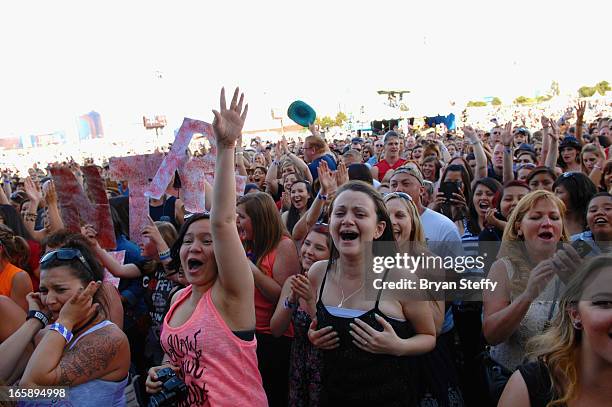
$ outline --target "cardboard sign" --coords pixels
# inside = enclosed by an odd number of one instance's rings
[[[87,196],[70,169],[66,167],[52,167],[50,171],[56,187],[60,212],[65,228],[74,233],[80,233],[82,224],[92,224],[98,233],[98,241],[103,249],[114,249],[116,244],[113,225],[111,217],[110,208],[103,181],[96,166],[85,166],[81,168],[87,192]]]
[[[119,277],[116,277],[112,274],[105,267],[104,272],[104,282],[108,282],[112,284],[117,288],[119,287],[120,279]],[[115,260],[121,264],[124,264],[126,251],[122,250],[120,251],[108,252],[108,254],[112,256]]]
[[[164,159],[145,194],[148,197],[152,197],[159,200],[165,192],[172,177],[175,171],[184,166],[188,159],[187,153],[187,149],[194,133],[200,133],[210,137],[213,133],[212,126],[208,123],[193,119],[185,118],[176,136],[169,153]]]
[[[144,242],[141,235],[144,226],[148,225],[149,205],[149,200],[145,195],[145,191],[149,184],[148,180],[152,178],[156,173],[164,158],[162,154],[150,154],[125,157],[114,157],[110,159],[110,176],[117,180],[127,180],[129,184],[129,213],[130,223],[129,227],[130,239],[136,243]]]

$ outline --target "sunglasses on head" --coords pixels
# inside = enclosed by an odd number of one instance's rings
[[[54,260],[66,261],[79,260],[93,277],[93,272],[91,268],[82,254],[79,249],[66,248],[62,248],[47,253],[41,258],[40,262],[41,268],[45,268],[46,263],[48,263]]]
[[[412,197],[406,193],[402,192],[391,192],[384,195],[385,199],[390,198],[396,197],[404,199],[408,201],[412,202]]]

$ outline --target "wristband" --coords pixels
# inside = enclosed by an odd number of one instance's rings
[[[468,144],[473,145],[477,145],[482,143],[481,140],[474,141],[468,140]]]
[[[504,153],[509,154],[513,153],[512,152],[512,148],[509,146],[505,146],[504,151]]]
[[[37,310],[30,310],[27,316],[26,321],[33,318],[33,319],[37,319],[42,324],[44,329],[47,325],[48,325],[49,321],[47,316],[42,312]]]
[[[161,261],[165,260],[171,257],[170,253],[170,249],[167,249],[163,251],[158,253],[159,257]]]
[[[55,323],[49,326],[49,330],[53,330],[59,333],[63,336],[66,341],[66,343],[69,343],[72,339],[73,335],[71,331],[70,331],[60,323]]]
[[[289,309],[293,310],[297,309],[298,305],[297,303],[293,303],[289,301],[289,297],[286,297],[284,303],[284,307],[285,309]]]
[[[322,194],[318,194],[317,198],[323,201],[326,201],[327,199],[327,195]]]

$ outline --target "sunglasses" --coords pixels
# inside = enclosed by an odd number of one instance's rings
[[[312,231],[323,234],[328,234],[329,232],[329,227],[327,223],[319,222],[318,222],[311,228],[311,232]]]
[[[406,193],[402,192],[392,192],[384,195],[384,197],[386,200],[394,197],[401,198],[406,200],[412,202],[412,197]]]
[[[48,263],[54,260],[66,261],[79,260],[93,277],[93,272],[91,268],[82,254],[79,249],[66,248],[62,248],[49,252],[42,257],[40,261],[41,268],[45,268],[46,263]]]

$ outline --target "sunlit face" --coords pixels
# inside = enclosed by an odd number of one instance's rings
[[[551,201],[547,199],[539,199],[531,209],[526,213],[520,222],[517,229],[517,233],[523,236],[524,240],[535,250],[554,251],[558,242],[559,242],[562,234],[563,226],[561,215],[558,207]]]
[[[527,194],[530,192],[528,188],[519,186],[513,186],[505,188],[502,199],[500,203],[500,210],[502,215],[507,219],[510,215],[511,211],[517,206],[519,201]]]
[[[523,132],[516,131],[514,134],[514,143],[517,145],[528,142],[527,141],[527,135]]]
[[[56,267],[46,269],[41,269],[40,274],[40,289],[42,303],[51,311],[52,320],[56,320],[63,305],[70,300],[73,295],[80,289],[85,287],[79,278],[74,276],[74,269],[68,265]]]
[[[495,193],[490,189],[483,184],[479,184],[474,191],[474,195],[472,201],[477,213],[483,219],[488,209],[493,207],[493,200]]]
[[[297,182],[291,185],[290,191],[290,195],[291,201],[293,206],[300,211],[306,208],[309,196],[308,191],[306,185],[302,182]]]
[[[554,192],[563,202],[568,210],[571,210],[571,200],[569,191],[566,189],[564,185],[561,184],[556,187]]]
[[[370,159],[371,157],[371,155],[368,149],[364,149],[362,153],[362,158],[364,162]]]
[[[608,364],[612,364],[612,267],[608,266],[591,274],[587,279],[586,286],[582,294],[583,301],[578,301],[577,313],[573,313],[574,320],[579,319],[582,326],[582,342],[581,346],[584,351],[592,352]]]
[[[564,147],[560,152],[560,154],[564,163],[569,165],[575,163],[578,152],[575,148],[571,147]]]
[[[590,152],[585,152],[582,156],[582,161],[587,171],[587,176],[592,171],[595,165],[598,162],[599,158],[597,154]]]
[[[412,154],[412,158],[415,160],[420,160],[423,154],[423,147],[421,146],[416,146],[413,150]]]
[[[375,152],[378,154],[381,154],[384,150],[384,144],[382,140],[379,140],[374,143]]]
[[[394,236],[396,241],[399,242],[409,241],[410,239],[413,227],[413,221],[406,205],[402,200],[402,198],[392,198],[387,201],[386,205],[392,224]]]
[[[501,168],[503,167],[503,163],[504,147],[502,144],[496,144],[493,151],[493,156],[492,160],[493,164],[494,167]]]
[[[552,187],[554,183],[554,179],[550,175],[546,173],[539,173],[530,180],[529,185],[531,191],[542,190],[546,190],[552,193]]]
[[[210,219],[201,219],[192,223],[185,234],[179,252],[179,256],[186,281],[190,284],[199,285],[204,285],[213,278],[215,277],[211,261],[214,262],[214,255]]]
[[[243,204],[237,206],[237,227],[240,238],[242,241],[251,240],[253,239],[253,234],[252,221],[250,217],[246,212],[245,205]]]
[[[489,141],[491,145],[493,145],[500,144],[502,140],[501,137],[501,128],[499,127],[495,127],[497,128],[492,129],[490,133],[490,137]]]
[[[400,147],[400,142],[399,138],[395,137],[390,137],[385,144],[385,155],[388,156],[395,156],[399,155]]]
[[[259,153],[254,156],[253,162],[256,166],[260,166],[265,167],[266,165],[266,163],[264,155],[260,153]]]
[[[28,212],[30,204],[30,201],[24,201],[21,208],[21,214],[22,218],[25,218],[25,216]]]
[[[422,173],[423,177],[429,180],[434,181],[435,179],[435,166],[433,162],[427,162],[422,165]]]
[[[408,149],[413,149],[416,144],[416,140],[414,136],[410,136],[406,138],[406,146],[404,146]]]
[[[452,158],[453,157],[456,155],[457,151],[457,150],[454,144],[449,144],[447,148],[448,151]]]
[[[330,255],[330,251],[327,245],[327,235],[315,231],[311,231],[307,236],[302,244],[300,251],[301,264],[304,271],[308,271],[313,264],[318,261],[328,259]]]
[[[392,192],[402,192],[406,193],[411,196],[414,202],[420,202],[420,196],[423,191],[423,187],[417,179],[413,176],[409,174],[405,173],[399,173],[394,175],[393,175],[390,181],[390,188]]]
[[[587,213],[587,223],[594,236],[597,241],[608,241],[612,240],[612,197],[602,196],[594,198],[590,201]]]
[[[371,242],[382,235],[385,227],[385,221],[378,221],[376,213],[376,208],[373,200],[367,193],[347,190],[336,197],[330,219],[329,229],[335,246],[341,255],[354,256],[359,256],[363,254],[363,245],[368,242]]]
[[[531,164],[535,164],[535,162],[531,154],[527,153],[521,153],[523,154],[519,154],[516,160],[516,163],[519,165],[531,163]]]
[[[289,192],[290,190],[291,185],[297,181],[297,176],[295,173],[291,173],[286,176],[283,181],[283,187],[285,191]]]
[[[305,142],[303,146],[303,148],[304,160],[309,163],[309,162],[313,161],[314,158],[316,154],[314,146],[307,142]]]
[[[261,168],[256,168],[253,173],[252,180],[253,178],[253,182],[257,184],[260,188],[262,187],[266,177],[266,175]]]

